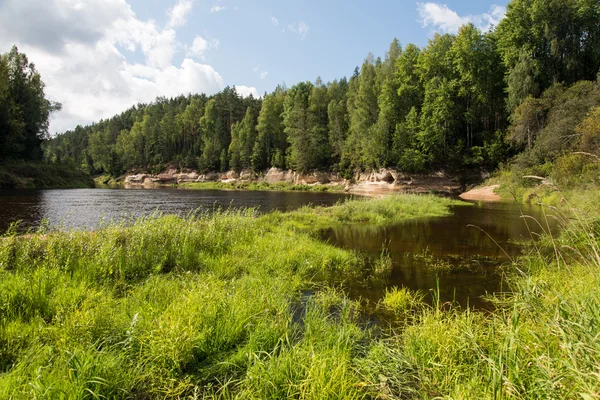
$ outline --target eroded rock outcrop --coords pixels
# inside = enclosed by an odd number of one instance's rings
[[[271,184],[284,183],[298,185],[312,185],[343,186],[348,192],[366,195],[376,195],[400,192],[420,193],[429,192],[460,193],[462,187],[458,182],[446,176],[442,173],[428,174],[407,174],[391,169],[381,169],[377,171],[357,173],[352,179],[346,179],[336,173],[317,171],[303,174],[289,170],[285,170],[274,168],[269,169],[264,175],[260,176],[249,170],[224,172],[198,173],[197,171],[185,170],[180,172],[171,168],[158,175],[144,174],[127,175],[125,179],[125,186],[153,186],[170,185],[194,182],[222,182],[226,183],[245,182],[265,182]]]

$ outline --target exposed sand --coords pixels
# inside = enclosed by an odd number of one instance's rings
[[[493,191],[501,185],[492,185],[476,188],[461,194],[459,197],[465,200],[488,201],[498,201],[502,200],[500,196]]]

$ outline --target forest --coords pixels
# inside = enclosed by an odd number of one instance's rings
[[[48,137],[48,126],[50,113],[60,110],[61,104],[46,99],[44,91],[44,83],[34,64],[29,62],[25,54],[19,53],[18,48],[14,47],[8,54],[0,54],[0,161],[9,159],[28,160],[38,160],[42,158],[41,144]]]
[[[271,167],[287,168],[302,172],[313,170],[335,171],[349,178],[357,171],[390,167],[409,172],[445,171],[453,173],[467,169],[491,170],[520,154],[520,164],[527,166],[542,164],[569,150],[583,146],[575,129],[593,108],[600,105],[597,80],[600,67],[600,7],[596,0],[549,1],[545,0],[514,0],[508,4],[506,18],[486,33],[471,24],[464,25],[457,34],[436,34],[423,49],[413,44],[402,45],[395,38],[383,58],[369,55],[352,76],[325,83],[318,77],[314,82],[301,82],[290,87],[281,85],[261,98],[243,97],[231,86],[214,95],[194,94],[172,98],[157,98],[154,102],[135,106],[109,119],[63,133],[43,143],[44,159],[54,163],[68,163],[90,174],[108,174],[114,176],[133,170],[157,172],[169,166],[210,171],[251,169],[259,173]],[[47,127],[38,124],[8,131],[2,150],[14,155],[24,151],[9,146],[26,134],[34,151]],[[44,103],[45,113],[57,105]],[[563,112],[552,112],[554,106],[564,107]],[[538,134],[546,138],[536,146]],[[556,129],[545,129],[550,122],[556,125]],[[559,131],[563,128],[572,131],[570,135]]]

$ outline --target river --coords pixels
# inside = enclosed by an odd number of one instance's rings
[[[309,204],[328,206],[351,196],[343,193],[303,192],[248,191],[160,189],[106,189],[98,188],[94,189],[17,190],[0,190],[0,231],[4,232],[14,221],[20,221],[21,229],[36,228],[46,222],[50,228],[63,227],[69,229],[95,229],[101,221],[120,221],[161,212],[165,214],[176,214],[184,216],[190,212],[197,210],[211,211],[218,209],[249,207],[256,208],[261,212],[268,212],[273,210],[290,211]]]
[[[511,260],[523,253],[523,242],[531,243],[532,238],[542,232],[542,228],[529,217],[535,218],[544,227],[556,230],[556,221],[544,215],[542,208],[529,205],[518,205],[513,202],[482,202],[467,206],[453,206],[451,215],[438,218],[420,218],[385,227],[359,226],[345,226],[323,232],[322,238],[332,244],[365,253],[372,259],[378,259],[382,253],[390,256],[393,266],[390,274],[382,279],[357,285],[349,284],[352,297],[366,299],[376,303],[390,287],[406,287],[424,292],[430,301],[435,294],[442,303],[457,303],[464,307],[487,308],[491,305],[482,298],[489,294],[509,291],[504,274],[511,269]]]
[[[463,306],[487,307],[481,296],[508,290],[503,275],[503,266],[509,269],[510,259],[520,254],[521,248],[517,243],[531,238],[529,228],[538,233],[541,229],[530,222],[528,227],[522,215],[529,215],[541,221],[545,220],[541,208],[529,206],[521,207],[511,202],[496,202],[453,207],[451,216],[437,218],[421,218],[382,228],[367,226],[348,226],[323,232],[322,239],[334,245],[359,251],[376,260],[383,252],[391,257],[393,267],[390,273],[376,281],[347,283],[352,297],[376,301],[392,286],[403,287],[422,291],[429,299],[437,292],[441,302],[455,302]],[[6,231],[12,222],[20,220],[20,230],[33,229],[45,223],[49,228],[82,229],[95,229],[101,221],[129,219],[158,212],[185,215],[195,210],[211,210],[233,207],[257,207],[261,213],[276,210],[293,210],[308,204],[319,205],[332,205],[351,196],[342,193],[196,190],[166,189],[138,190],[110,189],[73,189],[69,190],[0,190],[0,230]]]

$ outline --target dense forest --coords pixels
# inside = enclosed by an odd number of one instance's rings
[[[50,113],[60,109],[60,104],[48,100],[45,96],[43,82],[33,63],[30,63],[26,56],[15,47],[8,53],[0,55],[0,161],[7,160],[38,160],[42,158],[41,144],[48,134],[48,122]]]
[[[598,140],[592,137],[582,144],[581,125],[591,110],[600,105],[600,93],[597,82],[600,64],[600,4],[597,0],[513,0],[508,4],[506,17],[488,32],[482,32],[472,24],[464,25],[457,34],[436,34],[424,48],[411,44],[403,46],[395,39],[383,58],[370,55],[351,77],[325,83],[318,77],[315,82],[302,82],[290,87],[281,86],[259,99],[240,96],[233,87],[211,96],[202,94],[156,99],[152,104],[140,104],[112,118],[62,134],[44,144],[45,158],[53,162],[69,162],[92,174],[106,173],[115,176],[131,170],[157,171],[169,166],[217,171],[249,169],[259,172],[271,167],[288,168],[303,172],[315,169],[337,171],[348,177],[358,170],[392,167],[409,172],[425,172],[434,170],[457,171],[467,168],[491,169],[519,153],[521,166],[541,164],[577,147],[581,151]]]

